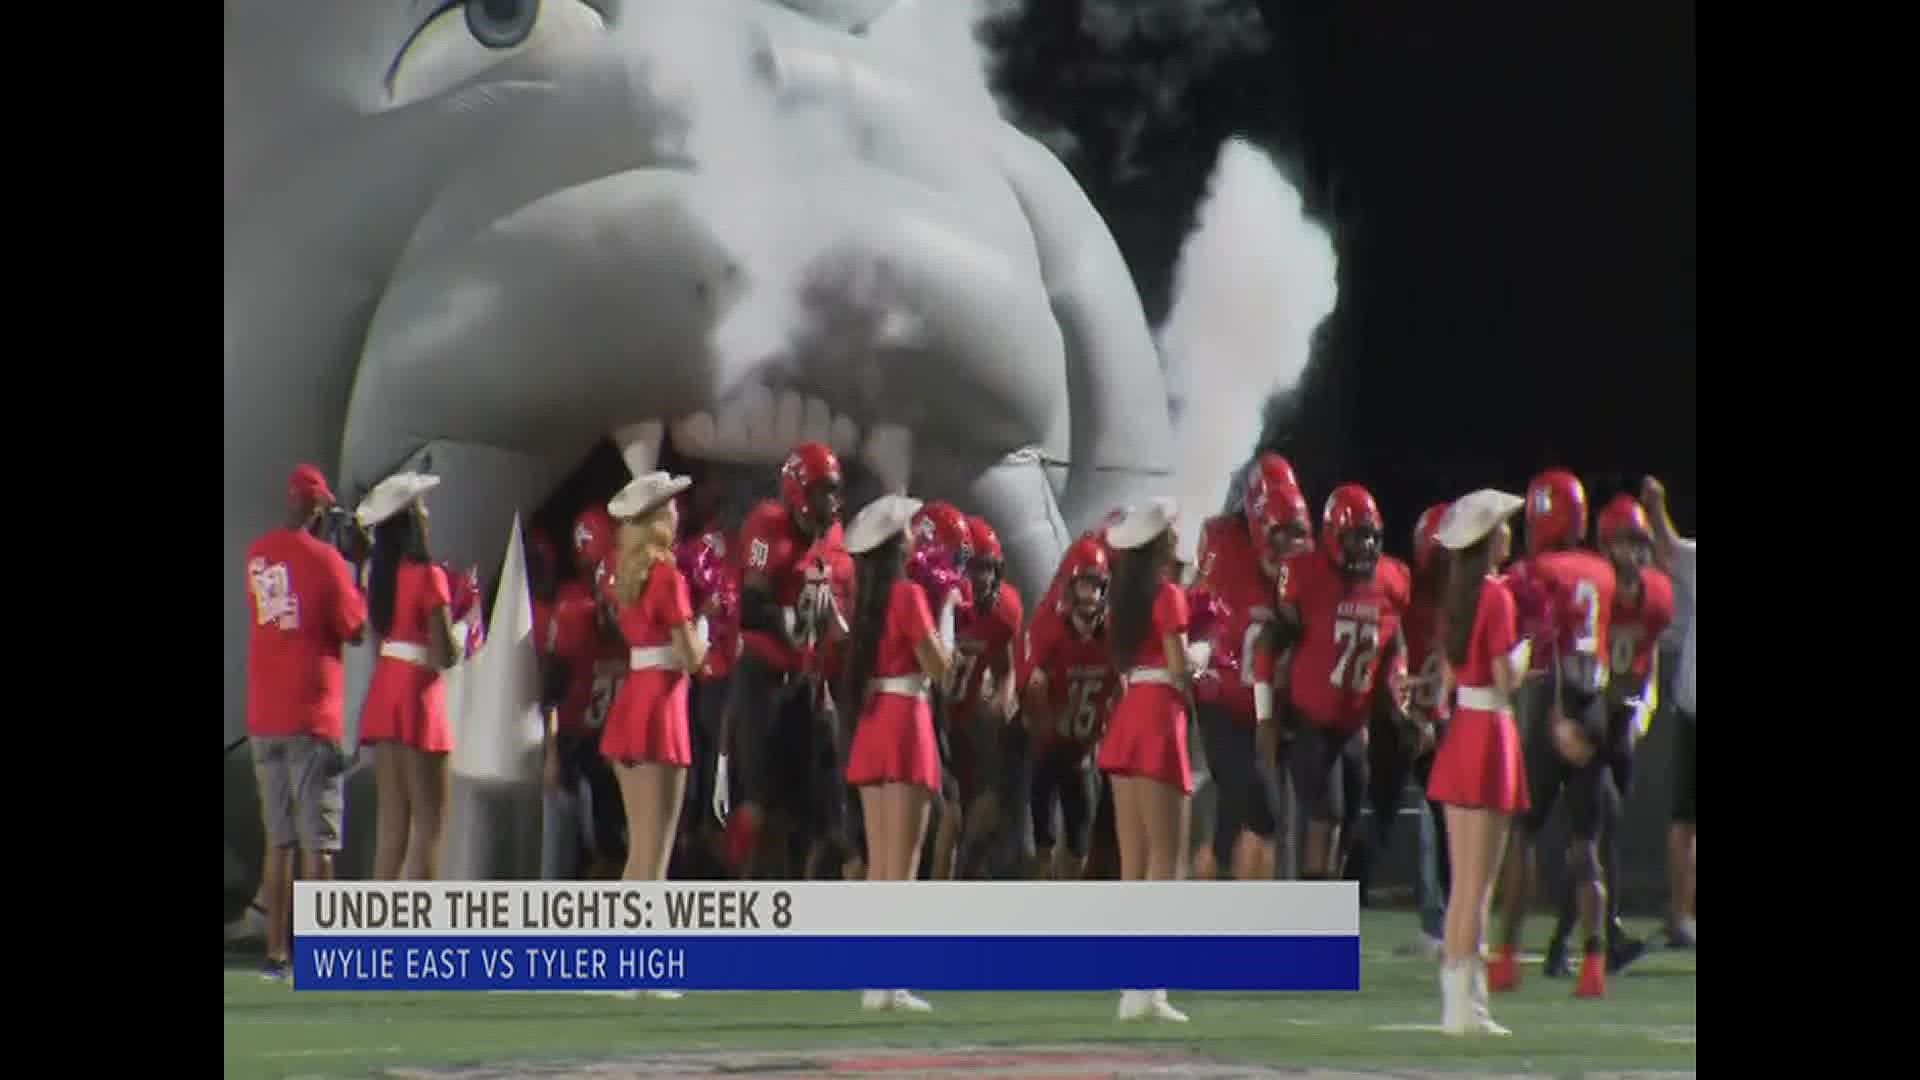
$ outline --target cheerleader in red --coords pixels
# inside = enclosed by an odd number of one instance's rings
[[[1121,673],[1124,691],[1111,716],[1096,764],[1111,779],[1122,880],[1176,880],[1188,864],[1192,784],[1187,742],[1187,692],[1190,670],[1187,649],[1188,606],[1185,591],[1171,578],[1176,559],[1175,507],[1171,500],[1157,499],[1141,508],[1132,508],[1105,533],[1113,554],[1108,637],[1113,666]],[[1165,990],[1126,990],[1122,995],[1118,1018],[1184,1021],[1188,1018],[1168,1003]]]
[[[678,515],[674,496],[691,485],[689,479],[655,471],[633,480],[607,504],[610,514],[621,523],[617,561],[612,585],[619,628],[630,654],[629,671],[615,695],[600,741],[601,755],[614,765],[626,811],[629,842],[623,880],[664,880],[682,806],[692,753],[688,716],[689,676],[703,665],[707,646],[692,611],[689,585],[676,564],[673,550]]]
[[[452,745],[442,676],[459,658],[449,610],[450,588],[446,574],[430,557],[425,494],[438,484],[438,477],[404,472],[379,483],[361,504],[357,517],[375,533],[368,590],[371,619],[379,640],[379,655],[361,711],[359,742],[373,747],[377,795],[376,845],[373,872],[375,880],[434,880],[437,876],[440,835],[446,796],[446,761]]]
[[[854,611],[838,700],[857,708],[857,720],[848,755],[846,782],[860,791],[867,850],[867,881],[908,881],[916,877],[933,799],[941,789],[942,773],[931,705],[931,692],[947,685],[953,661],[937,630],[926,589],[905,574],[915,544],[908,525],[923,503],[904,496],[884,495],[863,509],[846,530],[846,547],[855,560]],[[925,1012],[931,1006],[904,990],[868,990],[863,997],[863,1008]]]
[[[1524,505],[1519,496],[1483,489],[1454,502],[1440,522],[1436,540],[1453,555],[1446,593],[1445,646],[1454,674],[1454,703],[1451,721],[1436,755],[1428,787],[1429,798],[1445,805],[1451,874],[1442,963],[1443,1030],[1450,1034],[1511,1034],[1491,1018],[1487,1002],[1486,964],[1480,953],[1493,890],[1512,820],[1528,806],[1527,784],[1510,698],[1527,666],[1527,646],[1518,640],[1516,610],[1511,592],[1492,572],[1506,559],[1512,539],[1507,519]]]

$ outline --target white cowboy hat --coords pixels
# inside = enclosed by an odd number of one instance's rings
[[[1490,534],[1497,526],[1524,506],[1524,500],[1519,496],[1493,489],[1481,489],[1455,500],[1443,516],[1436,532],[1436,541],[1446,549],[1456,551],[1473,546]]]
[[[922,500],[903,495],[885,494],[869,503],[857,513],[845,533],[845,542],[848,551],[853,554],[865,553],[902,534],[913,517],[923,506]]]
[[[620,490],[607,504],[608,513],[617,520],[626,520],[647,514],[692,485],[692,480],[685,476],[675,476],[663,471],[655,471],[637,477]]]
[[[376,526],[393,517],[438,485],[441,479],[429,473],[403,472],[389,477],[377,484],[362,501],[356,511],[356,516],[366,527]]]
[[[1138,507],[1129,506],[1124,510],[1120,520],[1106,529],[1106,538],[1111,547],[1121,550],[1128,550],[1140,547],[1154,540],[1174,524],[1178,517],[1178,506],[1171,498],[1157,497]]]

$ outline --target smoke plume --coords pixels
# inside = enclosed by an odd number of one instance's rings
[[[1262,151],[1240,138],[1224,142],[1206,195],[1175,267],[1173,303],[1158,339],[1168,374],[1176,441],[1175,480],[1182,506],[1196,516],[1220,505],[1233,475],[1257,447],[1267,399],[1295,387],[1307,367],[1314,333],[1335,307],[1337,258],[1327,232],[1305,215],[1301,197]],[[1182,557],[1191,560],[1198,537],[1197,522],[1182,531]]]

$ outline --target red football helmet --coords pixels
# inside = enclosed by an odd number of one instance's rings
[[[983,517],[971,514],[968,519],[973,559],[983,559],[993,562],[1004,562],[1004,553],[996,532],[990,523]]]
[[[1060,606],[1064,612],[1082,608],[1089,616],[1096,615],[1103,604],[1110,575],[1109,555],[1106,546],[1098,538],[1084,537],[1069,548],[1063,559],[1059,574],[1061,585]],[[1097,585],[1098,595],[1090,600],[1084,600],[1079,596],[1076,583],[1083,578],[1092,580]]]
[[[967,517],[950,504],[943,502],[927,502],[915,513],[909,525],[917,544],[944,547],[954,554],[958,567],[964,569],[972,553],[972,533]]]
[[[810,442],[801,444],[790,451],[781,469],[781,500],[795,519],[823,531],[839,518],[842,471],[837,457],[830,447],[820,443]]]
[[[1437,535],[1440,523],[1451,504],[1444,502],[1432,505],[1422,512],[1415,524],[1413,540],[1414,564],[1417,570],[1424,572],[1438,546]]]
[[[1242,508],[1251,536],[1269,549],[1272,555],[1283,558],[1311,542],[1311,524],[1304,496],[1297,483],[1290,463],[1277,454],[1267,453],[1261,455],[1248,477]]]
[[[1610,541],[1619,533],[1624,531],[1650,540],[1652,535],[1650,522],[1642,506],[1631,495],[1621,494],[1612,499],[1603,510],[1598,518],[1598,534],[1602,544]]]
[[[1577,545],[1586,538],[1588,519],[1587,503],[1583,485],[1575,475],[1565,469],[1550,469],[1536,476],[1529,485],[1525,510],[1526,543],[1529,553]]]
[[[1331,493],[1323,511],[1322,542],[1335,565],[1353,575],[1364,576],[1371,574],[1378,561],[1383,520],[1374,498],[1363,486],[1345,483]]]
[[[976,606],[983,611],[991,609],[997,601],[999,588],[1004,570],[1004,554],[995,530],[984,518],[976,515],[967,518],[970,536],[971,557],[967,569],[972,581]]]
[[[1632,573],[1650,564],[1652,560],[1652,532],[1649,519],[1639,502],[1629,495],[1621,493],[1609,502],[1598,517],[1598,540],[1616,567]]]
[[[575,520],[572,535],[572,548],[575,565],[583,574],[591,576],[596,566],[613,553],[616,533],[615,523],[603,504],[595,503],[579,513]]]
[[[1283,505],[1278,511],[1273,506],[1276,494],[1284,492],[1298,493],[1300,489],[1292,466],[1284,457],[1273,453],[1262,453],[1248,474],[1243,499],[1243,511],[1250,527],[1256,535],[1262,534],[1267,525],[1274,522],[1272,515],[1287,508]]]

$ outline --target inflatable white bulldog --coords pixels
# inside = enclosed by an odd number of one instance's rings
[[[972,55],[966,2],[769,3],[744,0],[476,0],[454,2],[232,0],[226,5],[226,555],[229,563],[280,516],[284,475],[298,461],[339,466],[335,486],[345,503],[424,452],[444,481],[433,502],[436,556],[494,565],[516,509],[530,512],[596,441],[630,430],[675,439],[681,452],[734,460],[773,459],[801,438],[823,438],[920,494],[980,508],[1001,532],[1017,584],[1042,586],[1067,537],[1167,469],[1170,438],[1164,375],[1134,288],[1108,229],[1050,152],[999,119]],[[237,574],[226,636],[228,740],[240,736],[244,634]]]
[[[246,545],[282,516],[284,476],[299,461],[335,469],[335,489],[347,507],[384,476],[425,459],[443,481],[432,497],[434,554],[457,564],[497,565],[516,512],[531,513],[599,440],[615,438],[636,469],[650,465],[664,438],[695,459],[775,462],[797,441],[816,438],[868,463],[889,485],[982,511],[1002,536],[1012,580],[1030,595],[1043,588],[1066,541],[1118,503],[1165,490],[1172,445],[1167,378],[1128,271],[1103,220],[1054,155],[1000,118],[980,70],[964,0],[231,0],[225,6],[225,280],[226,536],[225,729],[229,744],[243,735],[246,630],[240,566]]]

